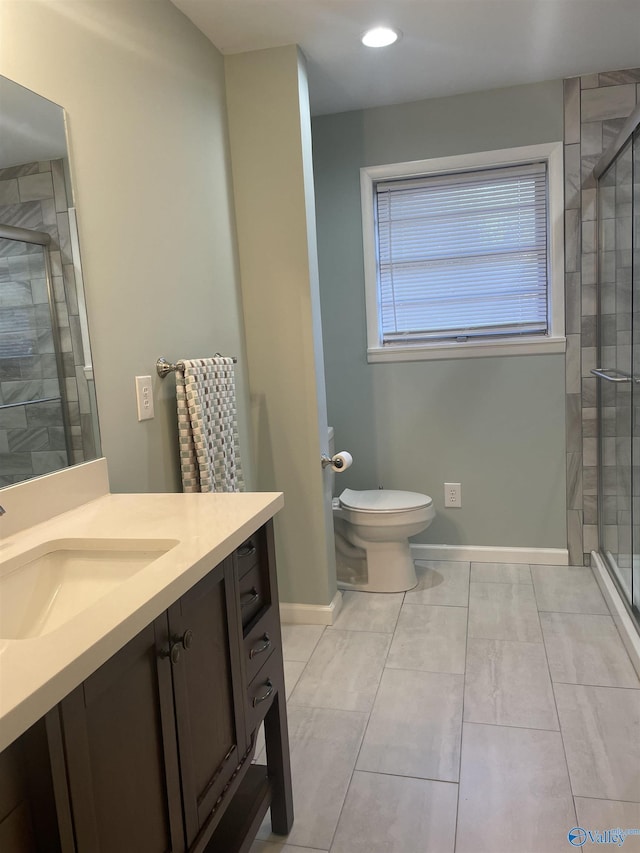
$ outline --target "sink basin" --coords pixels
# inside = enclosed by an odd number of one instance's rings
[[[56,629],[167,552],[178,543],[174,540],[124,539],[67,539],[47,542],[0,564],[0,639],[25,639],[45,635]]]

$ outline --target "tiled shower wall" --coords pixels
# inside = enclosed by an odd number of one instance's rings
[[[90,387],[84,373],[84,357],[75,277],[70,241],[69,208],[63,160],[27,164],[0,170],[0,223],[49,233],[52,237],[49,247],[57,322],[62,350],[64,387],[71,435],[72,459],[67,461],[60,406],[54,402],[17,406],[12,404],[56,395],[57,387],[55,362],[48,321],[48,308],[40,248],[23,254],[24,244],[19,245],[21,254],[15,254],[16,245],[3,240],[5,250],[0,249],[0,311],[5,314],[5,327],[20,313],[26,347],[0,353],[0,487],[74,463],[96,458],[96,447]]]
[[[566,362],[567,486],[567,523],[570,564],[590,564],[590,551],[598,548],[597,510],[597,443],[596,378],[589,373],[596,366],[597,348],[597,223],[596,184],[592,172],[601,155],[615,139],[624,122],[640,100],[640,68],[589,75],[564,80],[565,221],[565,282],[567,347]]]

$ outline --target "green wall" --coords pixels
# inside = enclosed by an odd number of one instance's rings
[[[336,428],[336,448],[353,452],[354,466],[336,479],[336,489],[385,487],[425,492],[433,497],[438,516],[429,529],[414,541],[456,545],[566,548],[565,491],[564,355],[515,356],[380,364],[367,364],[359,167],[562,140],[562,81],[552,82],[319,117],[312,121],[321,299],[329,423]],[[443,509],[443,482],[462,483],[462,509]]]

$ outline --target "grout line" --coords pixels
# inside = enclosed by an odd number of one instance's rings
[[[627,690],[634,691],[640,690],[640,683],[636,686],[633,687],[616,685],[608,685],[596,684],[581,682],[575,682],[556,680],[552,679],[552,684],[561,684],[578,687],[589,687],[607,689]]]
[[[469,625],[471,594],[471,562],[469,565],[469,582],[467,592],[467,617],[465,637],[465,655],[463,677],[462,702],[460,721],[459,756],[458,769],[458,787],[456,803],[456,809],[454,833],[454,853],[457,846],[458,838],[458,822],[460,810],[460,796],[462,773],[462,757],[465,701],[469,641]]]
[[[359,758],[366,735],[372,712],[379,692],[387,661],[395,633],[396,628],[394,628],[381,669],[377,689],[369,711],[367,715],[367,719],[349,780],[348,786],[345,794],[331,839],[329,850],[331,850],[344,809],[346,801],[350,791]],[[396,620],[396,627],[399,620],[399,615],[404,603],[405,592]]]
[[[575,794],[573,789],[573,785],[567,757],[567,753],[563,731],[562,723],[557,704],[557,698],[555,693],[554,684],[551,674],[551,669],[549,661],[546,644],[544,641],[544,634],[541,629],[543,636],[543,645],[545,657],[547,664],[547,670],[551,684],[553,701],[556,714],[558,721],[560,738],[565,762],[565,767],[569,784],[569,788],[571,795],[574,814],[577,823],[577,812],[575,804]]]
[[[430,777],[424,777],[412,775],[389,772],[390,771],[374,771],[362,769],[359,769],[354,772],[378,776],[390,776],[395,778],[408,779],[412,779],[418,781],[426,781],[449,785],[458,785],[458,782],[451,780],[446,780]]]

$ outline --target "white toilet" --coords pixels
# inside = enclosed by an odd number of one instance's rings
[[[425,530],[436,516],[431,497],[418,493],[384,489],[360,491],[345,489],[340,496],[332,500],[336,548],[337,579],[339,588],[376,592],[399,592],[412,589],[417,583],[414,561],[411,556],[408,538]],[[330,428],[330,453],[333,453],[332,432]]]

